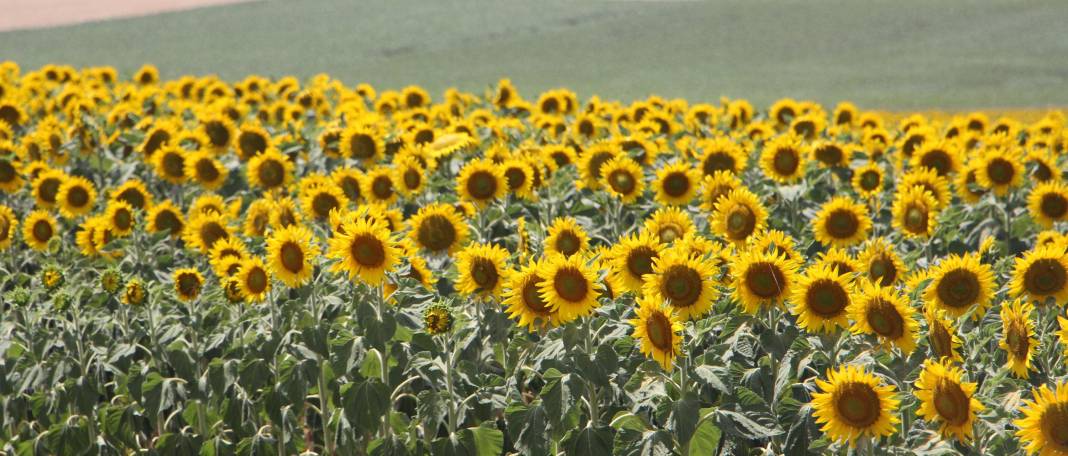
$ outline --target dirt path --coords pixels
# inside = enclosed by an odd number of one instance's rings
[[[206,6],[245,2],[255,0],[0,0],[0,31],[47,27],[82,23],[117,18],[149,15],[157,13],[190,9]]]

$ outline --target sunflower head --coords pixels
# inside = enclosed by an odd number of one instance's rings
[[[681,354],[681,348],[683,336],[683,322],[672,307],[664,304],[658,300],[643,297],[639,301],[635,319],[628,321],[634,329],[632,337],[641,343],[641,352],[659,363],[664,371],[672,371],[674,359]]]
[[[912,308],[908,305],[904,296],[897,290],[877,285],[867,280],[862,280],[854,290],[850,312],[854,324],[851,329],[854,333],[875,335],[879,340],[889,346],[898,347],[906,356],[915,349],[918,324],[914,317]]]
[[[806,147],[802,144],[800,136],[789,134],[776,137],[764,144],[760,159],[761,167],[767,177],[781,184],[789,184],[800,180],[804,174],[805,163],[808,155]]]
[[[816,240],[827,246],[846,248],[861,243],[867,238],[872,227],[872,223],[867,207],[854,201],[848,197],[838,196],[823,205],[813,222],[813,229]]]
[[[1027,451],[1032,454],[1057,455],[1068,453],[1068,383],[1058,383],[1051,387],[1045,384],[1031,390],[1033,399],[1026,400],[1022,412],[1024,416],[1014,422],[1020,428],[1016,433],[1020,438]]]
[[[738,246],[745,246],[752,237],[763,229],[768,215],[767,211],[757,196],[746,188],[743,187],[732,191],[718,201],[715,206],[715,210],[710,218],[710,224],[713,232]]]
[[[1035,337],[1035,327],[1031,318],[1034,310],[1033,305],[1018,298],[1011,302],[1005,303],[1001,311],[1002,329],[1002,336],[998,346],[1005,351],[1008,359],[1008,366],[1012,373],[1021,378],[1028,378],[1032,365],[1031,360],[1037,349],[1038,341]]]
[[[344,225],[344,234],[336,233],[331,240],[328,256],[340,260],[331,268],[336,272],[347,272],[350,278],[359,280],[370,285],[377,285],[382,283],[387,273],[393,270],[399,262],[399,252],[395,241],[391,239],[389,230],[382,224],[366,218],[360,218]]]
[[[312,241],[313,235],[309,229],[301,225],[291,225],[272,233],[267,242],[267,255],[272,274],[288,286],[294,288],[304,285],[311,279],[314,266],[313,261],[319,254],[319,247]]]
[[[1033,301],[1044,302],[1050,299],[1056,303],[1061,304],[1068,302],[1068,249],[1056,246],[1038,246],[1020,257],[1016,258],[1011,285],[1011,291],[1014,296],[1027,296]]]
[[[544,265],[544,260],[532,262],[509,277],[507,291],[505,291],[503,304],[507,306],[506,311],[512,319],[517,321],[518,326],[534,329],[555,327],[560,324],[559,314],[551,308],[546,300],[542,296],[540,290],[545,278],[539,275],[539,271]]]
[[[945,311],[946,315],[957,318],[974,309],[971,317],[976,320],[984,316],[986,310],[989,305],[996,290],[991,266],[980,262],[978,255],[952,255],[944,259],[931,273],[932,281],[925,291],[925,299],[928,305]]]
[[[454,319],[451,309],[447,305],[440,303],[435,303],[425,310],[423,315],[424,325],[428,334],[433,335],[443,334],[452,330]]]
[[[584,252],[588,247],[589,238],[585,230],[574,218],[568,217],[561,217],[554,220],[547,233],[544,243],[544,248],[546,253],[557,253],[568,257]]]
[[[619,156],[604,163],[601,169],[600,185],[624,203],[630,203],[636,200],[643,192],[645,188],[645,182],[642,169],[638,163],[626,156]]]
[[[608,259],[610,270],[610,276],[616,288],[625,291],[640,293],[644,282],[644,276],[653,273],[653,263],[659,256],[660,247],[654,236],[647,232],[636,234],[621,238],[617,244],[613,246]]]
[[[963,372],[960,368],[953,365],[950,359],[944,358],[937,361],[927,359],[915,385],[915,396],[921,401],[917,414],[930,422],[939,424],[939,432],[944,436],[966,441],[970,441],[977,413],[985,409],[974,396],[977,387],[976,383],[962,381]]]
[[[467,224],[454,208],[448,204],[434,203],[423,207],[408,221],[410,227],[409,236],[420,248],[433,253],[451,253],[465,243],[468,237],[469,229]]]
[[[196,299],[199,295],[202,289],[204,280],[203,276],[195,269],[189,268],[174,270],[173,277],[175,293],[181,301],[190,301]]]
[[[854,446],[859,439],[868,437],[877,438],[892,435],[895,431],[895,424],[899,422],[896,413],[899,402],[894,393],[895,389],[892,385],[886,385],[875,375],[867,372],[859,366],[843,366],[835,371],[828,371],[826,380],[817,379],[816,383],[822,392],[813,393],[812,405],[817,423],[822,425],[821,430],[831,439]]]
[[[589,314],[599,305],[598,299],[600,292],[596,279],[595,271],[581,254],[568,257],[560,255],[552,255],[545,260],[538,270],[538,275],[544,279],[539,285],[539,291],[543,300],[548,304],[549,308],[558,313],[561,325]]]
[[[792,294],[796,281],[796,262],[787,259],[782,253],[761,249],[752,249],[735,257],[731,266],[731,275],[734,280],[733,286],[735,299],[741,304],[744,311],[750,314],[756,314],[763,308],[769,306],[780,305]]]
[[[498,245],[480,244],[472,244],[460,252],[457,256],[457,267],[459,271],[459,278],[457,282],[457,288],[461,293],[486,297],[500,297],[510,272],[505,265],[510,255],[508,251]]]
[[[127,305],[136,306],[143,304],[147,293],[143,283],[140,278],[135,278],[126,283],[123,293],[122,299]]]
[[[798,325],[810,332],[832,332],[848,326],[848,311],[851,303],[850,294],[850,284],[846,274],[841,273],[832,266],[825,265],[820,267],[809,268],[804,275],[800,277],[791,297],[791,310],[798,316],[797,321]]]
[[[1068,185],[1060,182],[1050,180],[1039,184],[1035,186],[1028,197],[1028,207],[1033,219],[1047,229],[1052,228],[1056,222],[1068,221]]]

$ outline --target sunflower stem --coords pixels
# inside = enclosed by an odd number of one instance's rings
[[[590,418],[589,422],[591,427],[595,427],[599,419],[599,407],[596,386],[591,382],[587,381],[588,404],[589,408]],[[589,355],[592,351],[593,343],[592,324],[593,326],[593,317],[586,318],[585,327],[585,354]]]

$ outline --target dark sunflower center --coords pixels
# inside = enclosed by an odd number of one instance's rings
[[[146,157],[150,157],[165,143],[170,140],[170,133],[164,130],[156,130],[146,139],[143,151]]]
[[[860,182],[860,187],[866,191],[873,191],[877,189],[880,184],[880,176],[878,172],[874,171],[866,171],[861,175]]]
[[[573,232],[569,230],[566,230],[561,232],[557,238],[554,246],[556,250],[566,256],[570,256],[578,252],[581,247],[581,239]]]
[[[0,241],[4,241],[8,240],[10,235],[11,221],[4,217],[0,217]]]
[[[677,308],[684,308],[694,305],[700,297],[702,290],[702,279],[696,270],[684,265],[674,265],[664,272],[661,281],[661,290],[664,296],[670,299],[670,306]]]
[[[587,281],[585,276],[579,270],[569,267],[558,270],[553,281],[553,286],[558,295],[564,299],[571,302],[578,302],[583,300],[588,296],[590,284]]]
[[[366,234],[357,237],[352,240],[350,246],[350,251],[353,259],[362,266],[372,268],[381,266],[385,261],[385,251],[382,242],[374,236]]]
[[[172,235],[177,233],[182,230],[182,225],[181,221],[175,213],[171,211],[162,211],[156,216],[155,223],[158,228],[162,230],[168,230]]]
[[[181,274],[178,279],[178,288],[182,295],[187,296],[194,296],[199,293],[200,287],[200,282],[196,276],[192,274]]]
[[[653,249],[645,246],[641,246],[631,250],[627,255],[626,260],[626,266],[630,274],[634,277],[641,278],[645,275],[653,272],[653,268],[652,264],[654,259],[658,257],[658,253]]]
[[[845,310],[849,302],[847,293],[836,281],[824,279],[816,282],[809,287],[806,294],[806,300],[809,310],[821,317],[826,318],[832,318],[842,314]]]
[[[116,198],[129,204],[136,209],[143,209],[145,205],[145,196],[140,191],[133,189],[126,189],[116,197]]]
[[[17,173],[14,167],[9,160],[0,160],[0,182],[6,183],[11,182],[17,177]]]
[[[471,265],[470,273],[473,281],[478,285],[481,290],[485,291],[492,290],[496,285],[499,279],[499,275],[495,264],[487,258],[476,258]]]
[[[785,176],[791,176],[796,172],[799,165],[799,159],[797,151],[791,148],[782,148],[775,152],[773,163],[774,170],[779,174]]]
[[[227,231],[219,224],[215,222],[208,222],[201,226],[200,233],[200,237],[207,250],[210,250],[218,240],[229,237]]]
[[[851,112],[847,111],[841,111],[836,118],[836,124],[841,125],[848,124],[852,122],[853,116]]]
[[[828,166],[836,165],[842,162],[844,155],[843,150],[838,146],[833,144],[829,144],[818,148],[815,153],[816,159]]]
[[[810,139],[814,137],[816,132],[814,123],[808,120],[804,120],[796,123],[793,128],[794,132],[806,138],[806,139]]]
[[[661,242],[668,243],[672,242],[683,235],[683,230],[679,226],[672,224],[668,224],[661,227],[658,232]]]
[[[977,276],[971,271],[963,269],[956,269],[945,274],[938,283],[936,290],[937,295],[942,302],[951,307],[956,308],[963,308],[976,303],[979,297],[980,289],[980,284]]]
[[[1041,417],[1042,428],[1043,432],[1049,441],[1054,444],[1053,446],[1060,451],[1064,451],[1068,450],[1068,403],[1062,400],[1049,405]]]
[[[298,245],[292,242],[287,242],[280,247],[280,260],[284,268],[291,273],[300,273],[304,268],[304,250]]]
[[[666,176],[663,183],[664,192],[670,197],[677,198],[686,194],[690,189],[690,181],[685,173],[675,172]]]
[[[607,152],[597,152],[590,160],[588,164],[588,170],[593,178],[598,179],[601,177],[601,166],[615,156],[613,153]]]
[[[32,232],[35,239],[40,242],[45,242],[51,239],[54,233],[54,230],[52,226],[48,221],[42,220],[38,220],[33,226]]]
[[[674,334],[673,328],[670,319],[661,312],[655,312],[646,319],[646,332],[649,340],[658,350],[665,351],[672,351]]]
[[[939,322],[930,324],[929,338],[933,352],[936,358],[948,357],[952,357],[952,336],[944,325]]]
[[[434,251],[440,251],[449,248],[456,240],[457,233],[455,228],[449,219],[441,215],[432,215],[423,220],[418,228],[417,237],[420,243],[429,250]]]
[[[492,174],[486,171],[475,171],[470,177],[466,185],[467,192],[474,198],[480,200],[486,200],[492,198],[497,191],[497,180]]]
[[[867,428],[873,425],[878,419],[881,412],[881,401],[878,395],[871,386],[863,383],[849,383],[842,386],[837,395],[835,402],[839,417],[850,427],[861,428]]]
[[[756,217],[752,210],[746,206],[741,206],[731,210],[727,217],[726,227],[728,236],[733,240],[741,240],[747,238],[755,230],[756,224]]]
[[[1055,259],[1049,258],[1044,258],[1036,261],[1025,271],[1024,281],[1025,288],[1031,295],[1042,296],[1050,295],[1058,292],[1064,288],[1068,279],[1068,273],[1060,262]]]
[[[534,279],[526,281],[521,291],[524,305],[529,310],[539,315],[544,316],[549,315],[551,312],[547,304],[541,296],[539,286],[542,281],[535,277]]]
[[[132,215],[129,211],[123,208],[116,211],[113,217],[113,221],[116,227],[121,230],[125,230],[130,228],[132,221]]]
[[[716,171],[725,170],[732,172],[734,171],[735,163],[735,158],[728,153],[722,152],[713,152],[706,157],[703,164],[703,171],[705,175],[713,175]]]
[[[848,274],[854,272],[853,267],[847,263],[838,261],[834,261],[830,263],[831,267],[836,269],[839,274]]]
[[[282,185],[284,178],[285,169],[283,164],[274,159],[270,159],[264,161],[260,166],[257,174],[259,179],[265,187],[270,188],[276,187]]]
[[[327,218],[333,209],[340,207],[340,203],[336,197],[330,193],[322,192],[324,193],[319,193],[314,196],[312,202],[312,206],[316,216],[323,219]]]
[[[414,134],[414,139],[416,144],[425,144],[433,142],[434,138],[434,131],[429,129],[423,129]]]
[[[89,193],[84,187],[78,186],[74,186],[67,192],[67,202],[72,206],[76,208],[84,207],[89,201]]]
[[[340,187],[345,194],[350,200],[357,201],[360,196],[360,189],[359,182],[354,178],[346,176],[340,180]]]
[[[1048,193],[1043,195],[1040,204],[1041,212],[1046,216],[1051,219],[1057,220],[1065,216],[1068,211],[1068,199],[1063,195],[1056,193]]]
[[[1028,330],[1024,322],[1019,320],[1015,320],[1008,323],[1005,340],[1007,346],[1011,355],[1016,359],[1021,361],[1027,359],[1030,346],[1030,341],[1028,335]]]
[[[246,278],[246,286],[249,292],[255,294],[263,293],[268,285],[268,278],[265,270],[261,268],[257,267],[249,271]]]
[[[911,204],[906,207],[904,215],[904,227],[909,231],[915,233],[926,233],[928,226],[928,213],[925,207],[915,204]]]
[[[839,209],[832,212],[827,218],[826,229],[831,236],[838,239],[847,239],[855,235],[859,227],[859,221],[856,215],[853,211],[846,209]]]
[[[906,140],[902,147],[902,151],[906,157],[911,157],[915,150],[924,143],[925,139],[924,136],[916,135],[912,136]]]
[[[785,285],[785,276],[778,266],[774,264],[766,262],[759,262],[751,265],[746,272],[745,277],[746,285],[752,293],[763,299],[771,299],[779,296],[782,292]]]
[[[372,192],[376,198],[384,200],[390,198],[393,194],[393,181],[387,176],[376,176],[372,182]]]
[[[904,319],[893,305],[879,298],[874,298],[875,302],[870,303],[870,307],[866,316],[866,320],[875,333],[881,336],[892,340],[896,340],[904,334]]]
[[[950,170],[950,164],[951,162],[947,152],[940,150],[932,150],[923,155],[921,162],[921,166],[933,169],[941,176],[944,176],[948,174]]]
[[[242,132],[238,138],[238,145],[241,155],[246,159],[253,157],[265,151],[268,145],[267,140],[264,136],[256,132]]]
[[[39,188],[39,193],[43,201],[50,203],[55,203],[59,187],[61,183],[59,179],[49,178],[42,182]]]
[[[968,420],[970,413],[970,400],[959,385],[955,382],[945,379],[941,379],[934,388],[933,399],[934,405],[941,418],[950,424],[959,426],[963,424]]]
[[[1015,174],[1015,170],[1011,163],[1004,159],[1000,158],[996,158],[987,165],[987,171],[990,178],[996,185],[1005,185],[1011,182]]]
[[[206,124],[205,131],[212,145],[216,147],[223,147],[229,144],[230,138],[231,140],[230,132],[223,123],[214,121]]]
[[[219,178],[220,173],[212,161],[207,159],[202,159],[196,163],[196,169],[199,180],[206,182],[213,182]]]
[[[351,137],[350,141],[350,145],[353,157],[359,159],[370,159],[376,155],[376,142],[372,136],[365,134],[356,134]]]
[[[508,184],[510,190],[515,191],[523,187],[523,186],[527,180],[526,174],[520,169],[515,167],[506,169],[505,174]]]
[[[630,172],[623,170],[615,170],[610,173],[608,181],[613,190],[623,195],[629,195],[635,190],[636,184],[634,176]]]
[[[1035,174],[1036,179],[1041,182],[1045,182],[1051,180],[1054,174],[1052,169],[1043,162],[1038,162],[1038,165]]]

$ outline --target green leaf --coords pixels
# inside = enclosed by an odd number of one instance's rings
[[[343,385],[341,389],[342,403],[345,415],[357,430],[364,431],[372,431],[376,429],[390,406],[390,390],[377,379],[372,378],[360,382]]]
[[[689,452],[687,456],[691,455],[695,456],[716,454],[721,436],[721,430],[715,425],[713,421],[715,410],[711,408],[701,409],[701,416],[706,418],[699,423],[694,433],[689,442]]]
[[[668,419],[667,428],[675,433],[680,443],[684,444],[690,440],[697,426],[700,415],[700,402],[695,393],[689,392],[681,399],[673,403],[670,408],[671,412]]]
[[[544,406],[553,425],[558,426],[562,423],[564,418],[574,405],[575,400],[571,392],[570,382],[571,378],[571,374],[563,374],[554,368],[549,368],[543,376],[543,380],[546,382],[541,391],[540,396],[542,398]]]
[[[611,455],[613,447],[613,432],[611,428],[606,426],[601,426],[593,427],[589,425],[577,431],[570,431],[565,437],[565,446],[567,454],[596,456],[605,455]]]
[[[63,454],[78,455],[88,453],[92,442],[90,437],[88,420],[83,416],[72,416],[64,422],[57,423],[50,428],[46,435],[47,446],[51,449],[54,454]]]
[[[204,440],[199,436],[194,434],[183,432],[178,433],[166,433],[161,436],[157,442],[156,447],[159,454],[165,456],[181,456],[197,454],[202,446]]]
[[[767,427],[756,422],[744,415],[733,411],[719,409],[715,411],[716,415],[716,423],[722,430],[748,439],[759,440],[764,440],[782,434],[782,430]]]
[[[544,454],[548,452],[549,440],[549,434],[545,432],[548,425],[548,418],[546,410],[540,401],[529,405],[513,405],[507,408],[505,412],[510,436],[515,443],[517,448],[527,454]]]
[[[503,432],[497,429],[485,427],[473,427],[465,429],[460,432],[461,439],[467,447],[474,451],[470,454],[477,456],[498,456],[502,453],[504,440]]]

